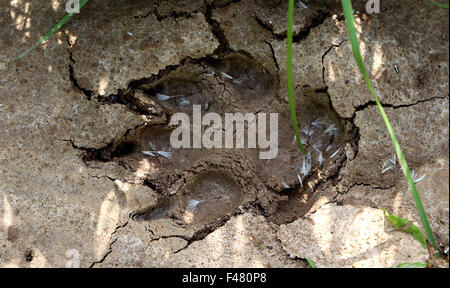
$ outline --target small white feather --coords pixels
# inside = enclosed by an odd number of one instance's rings
[[[383,174],[389,170],[393,168],[394,167],[390,164],[390,160],[388,160],[384,162],[382,167],[381,172]]]
[[[319,153],[321,152],[319,148],[323,145],[320,143],[316,143],[313,145],[313,149]]]
[[[149,142],[149,146],[152,150],[156,150],[156,144],[154,142],[150,141]]]
[[[157,155],[158,154],[169,159],[173,158],[172,157],[172,153],[167,151],[157,151]]]
[[[143,154],[151,156],[155,156],[155,154],[151,151],[142,151]]]
[[[331,124],[325,131],[324,133],[331,135],[335,135],[338,131],[338,130],[335,124]]]
[[[330,157],[330,158],[334,158],[339,152],[341,149],[340,147],[338,150],[333,153]]]
[[[297,174],[299,182],[302,188],[303,188],[302,180],[300,175],[298,174]]]
[[[323,165],[322,164],[324,160],[322,153],[323,152],[319,152],[318,159],[317,159],[319,163],[319,165]]]
[[[312,154],[308,153],[307,154],[303,156],[303,159],[301,168],[300,173],[305,176],[310,172],[311,168],[311,155]]]
[[[165,94],[156,93],[156,96],[159,101],[166,101],[172,98],[171,96],[163,95]]]
[[[393,156],[388,160],[394,165],[396,164],[396,154],[394,152]]]
[[[413,179],[414,183],[417,183],[421,181],[426,178],[427,175],[426,174],[421,176],[417,175],[416,175],[414,170],[412,170],[411,173],[411,175]]]
[[[331,150],[334,146],[335,145],[331,144],[327,146],[326,151],[327,152]]]
[[[320,118],[318,118],[313,122],[312,121],[311,125],[320,128],[318,127],[323,127],[328,125]]]
[[[421,176],[415,180],[415,184],[416,183],[420,182],[425,179],[427,175],[425,174],[422,176]]]
[[[233,82],[234,83],[238,85],[242,84],[244,80],[245,79],[238,78],[240,79],[234,79]]]
[[[183,107],[189,105],[190,103],[190,101],[188,99],[184,98],[182,98],[179,104],[179,106]]]
[[[308,136],[312,136],[314,132],[314,129],[310,128],[312,127],[306,126],[306,128],[304,128],[301,130],[304,134]]]
[[[194,200],[189,200],[187,206],[187,210],[191,212],[194,212],[197,207],[201,202],[202,201]]]
[[[297,7],[303,9],[308,9],[308,8],[302,1],[298,1],[297,3]]]
[[[224,72],[221,72],[221,73],[225,78],[230,79],[235,79],[233,77]]]

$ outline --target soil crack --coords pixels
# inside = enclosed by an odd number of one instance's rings
[[[380,101],[381,106],[385,108],[399,109],[402,108],[410,107],[423,103],[433,101],[439,99],[446,99],[449,97],[443,96],[438,96],[430,98],[429,98],[417,101],[413,103],[407,104],[395,105],[387,103],[384,103]],[[354,119],[356,115],[356,112],[358,112],[362,111],[371,106],[375,106],[377,105],[375,101],[373,100],[366,103],[356,106],[354,106],[355,111],[353,115],[352,114],[352,119]]]
[[[112,248],[113,244],[119,239],[116,237],[111,241],[110,242],[108,250],[99,261],[96,261],[92,263],[89,267],[90,268],[95,268],[95,265],[103,263],[106,258],[111,254],[113,250]],[[128,224],[130,220],[130,217],[129,217],[126,222],[122,225],[117,226],[110,236],[111,238],[123,228],[125,228]]]
[[[207,4],[205,15],[206,22],[208,23],[211,28],[211,31],[216,38],[217,38],[220,44],[216,49],[213,54],[221,54],[233,51],[230,47],[231,47],[227,38],[226,37],[224,32],[220,25],[216,20],[212,19],[212,14],[214,9],[218,8],[219,7],[216,7],[212,4]],[[219,8],[228,7],[226,5],[222,7]]]
[[[391,189],[397,185],[395,184],[393,184],[389,186],[385,187],[379,186],[372,186],[371,184],[363,183],[353,183],[353,184],[349,186],[346,190],[342,192],[337,192],[341,195],[345,195],[346,194],[352,189],[358,186],[367,187],[368,187],[375,190],[387,190]]]
[[[345,39],[340,42],[340,43],[336,45],[337,44],[332,44],[325,52],[322,56],[322,60],[321,58],[322,63],[322,67],[323,69],[322,73],[323,81],[327,89],[328,89],[328,87],[326,83],[325,76],[325,66],[324,64],[325,58],[328,54],[333,48],[337,48],[341,46],[345,41],[348,41]]]
[[[64,34],[68,46],[69,58],[69,72],[70,80],[73,86],[84,94],[88,100],[91,100],[93,92],[80,86],[74,74],[74,65],[75,61],[73,57],[70,40],[68,35]]]

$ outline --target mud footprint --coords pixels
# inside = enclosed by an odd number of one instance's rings
[[[170,197],[162,197],[154,208],[140,217],[141,220],[151,221],[163,218],[173,218],[183,222],[182,224],[187,226],[196,230],[203,228],[207,224],[231,215],[241,203],[243,193],[240,187],[233,178],[224,172],[220,171],[207,171],[195,177],[182,188],[177,195]]]
[[[222,172],[216,171],[209,171],[201,174],[185,186],[182,192],[182,203],[184,210],[183,218],[187,223],[196,225],[200,224],[204,224],[232,213],[239,205],[243,195],[241,188],[232,177]]]

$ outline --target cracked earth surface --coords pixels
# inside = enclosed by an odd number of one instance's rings
[[[391,157],[394,150],[381,118],[365,87],[352,56],[342,16],[331,11],[296,9],[294,25],[294,72],[296,107],[302,132],[311,153],[311,171],[299,181],[297,175],[304,159],[294,144],[287,103],[285,37],[287,2],[257,0],[123,1],[92,1],[59,33],[20,62],[11,62],[20,49],[34,42],[63,16],[63,1],[52,8],[48,1],[8,1],[0,4],[0,47],[0,148],[0,267],[13,267],[307,267],[304,257],[312,259],[321,267],[388,267],[405,262],[426,261],[429,253],[409,235],[395,230],[384,218],[381,208],[419,224],[419,219],[399,165],[381,174],[384,162]],[[382,13],[375,15],[358,13],[356,17],[366,63],[410,166],[419,176],[426,175],[417,185],[441,250],[449,246],[448,123],[448,25],[448,10],[403,0],[382,4]],[[146,150],[168,150],[171,128],[166,125],[174,112],[193,112],[185,102],[201,105],[204,111],[222,113],[228,112],[279,113],[279,154],[274,160],[259,160],[257,149],[192,149],[172,150],[172,158],[142,154]],[[186,94],[190,97],[161,101],[156,93],[170,95]],[[202,200],[195,209],[188,209],[191,200]]]

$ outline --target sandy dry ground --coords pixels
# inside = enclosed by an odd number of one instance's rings
[[[319,267],[388,267],[401,263],[428,260],[428,251],[409,235],[393,228],[384,217],[382,207],[419,225],[419,217],[398,163],[382,173],[383,166],[395,152],[383,123],[353,60],[342,17],[322,11],[296,9],[294,28],[294,74],[297,115],[311,154],[312,169],[298,180],[299,169],[306,160],[296,148],[289,119],[286,86],[286,0],[278,4],[260,0],[130,1],[89,1],[81,13],[52,38],[21,61],[15,63],[11,61],[53,26],[64,14],[64,0],[10,0],[0,3],[0,229],[0,267],[307,267],[304,257],[314,260]],[[443,251],[449,244],[449,86],[449,12],[421,0],[382,1],[381,14],[371,15],[357,12],[356,18],[364,59],[411,168],[421,181],[417,184],[438,243]],[[143,149],[169,150],[169,131],[165,125],[175,111],[192,112],[185,100],[210,112],[224,113],[228,112],[279,113],[279,155],[274,160],[260,160],[256,149],[175,150],[170,158],[142,154]],[[170,95],[185,94],[190,97],[160,101],[155,93]],[[188,208],[191,200],[204,200],[193,210]]]

